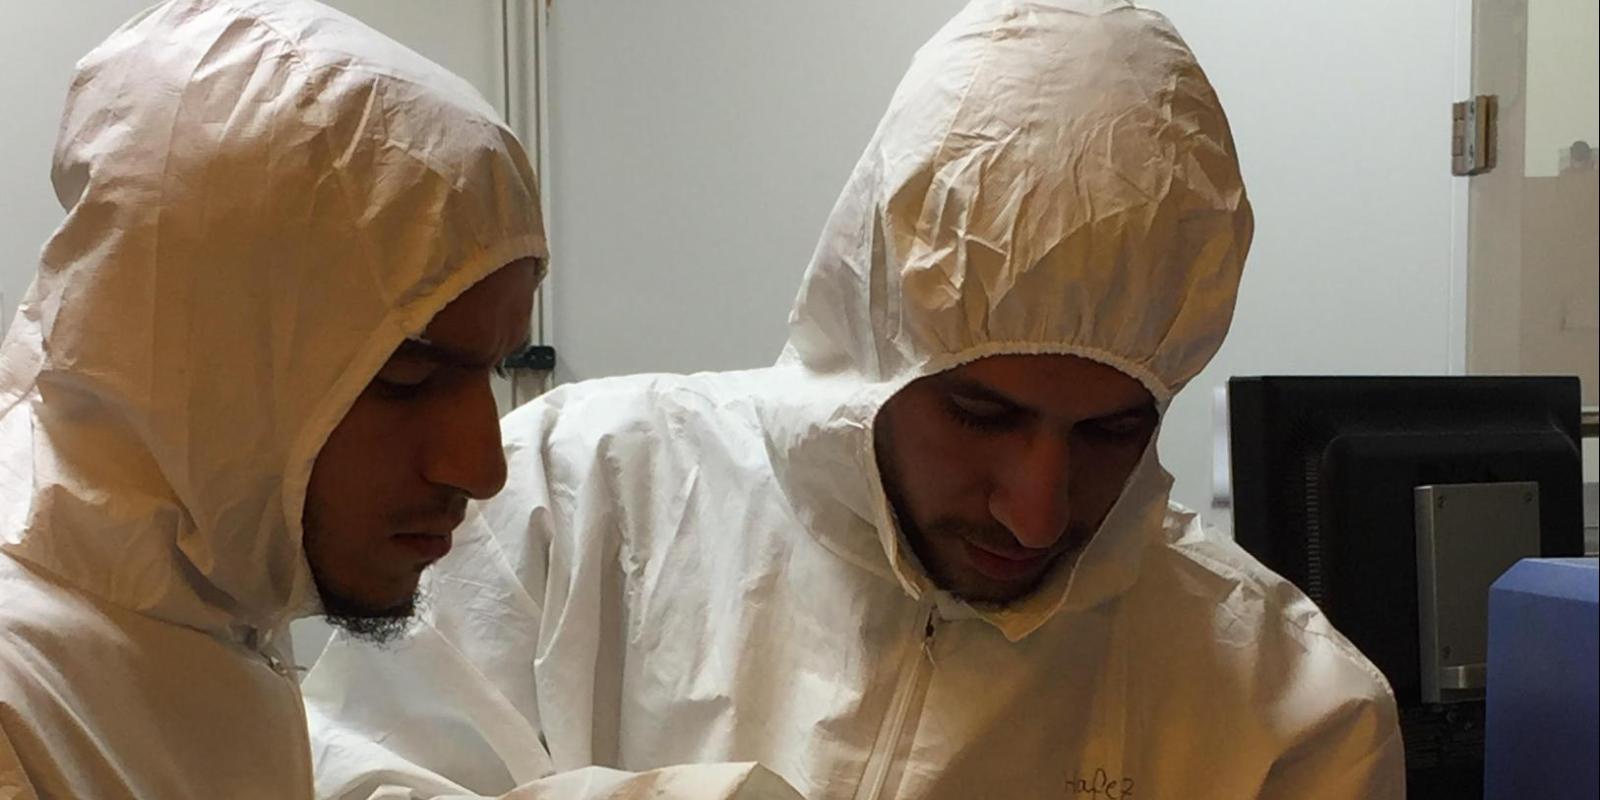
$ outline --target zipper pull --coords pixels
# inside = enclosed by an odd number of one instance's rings
[[[934,638],[936,631],[936,621],[937,613],[936,608],[930,608],[925,627],[922,643],[922,650],[930,665],[936,666],[934,654]]]
[[[252,628],[246,635],[244,644],[261,656],[271,670],[283,678],[297,682],[296,675],[297,669],[285,655],[272,630],[261,630]]]

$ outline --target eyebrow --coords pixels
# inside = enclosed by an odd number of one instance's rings
[[[946,380],[950,390],[983,401],[1003,405],[1015,410],[1031,410],[1031,406],[1021,402],[997,390],[969,378],[947,375]],[[1110,420],[1131,417],[1149,417],[1157,414],[1154,400],[1142,401],[1130,406],[1093,417],[1094,420]]]
[[[1157,416],[1155,404],[1153,400],[1101,415],[1095,419],[1108,420],[1131,417],[1152,417]]]
[[[405,339],[394,353],[397,357],[418,358],[460,368],[472,369],[495,366],[504,358],[493,358],[485,360],[475,353],[421,337],[413,337]],[[524,339],[510,354],[521,352],[531,344],[531,336]]]

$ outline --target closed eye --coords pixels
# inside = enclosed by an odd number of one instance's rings
[[[397,356],[385,364],[379,371],[375,377],[376,382],[389,387],[408,389],[418,388],[432,378],[439,368],[437,363],[426,360]]]
[[[1106,439],[1133,439],[1143,436],[1154,423],[1155,417],[1153,412],[1142,410],[1135,412],[1117,415],[1088,421],[1082,424],[1090,435]]]
[[[946,398],[947,410],[953,419],[964,426],[982,432],[990,432],[1006,430],[1017,422],[1019,410],[1010,404],[994,400],[957,394],[947,394]]]

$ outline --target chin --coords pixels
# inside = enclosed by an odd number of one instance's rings
[[[418,582],[413,581],[409,585],[365,599],[361,605],[373,611],[373,616],[410,616],[414,611],[418,594]]]
[[[1039,587],[1043,579],[1042,575],[1025,581],[1014,583],[997,583],[991,579],[979,576],[972,576],[956,588],[949,590],[951,594],[970,603],[995,606],[1003,606],[1027,597]]]
[[[1029,594],[1029,591],[1008,590],[1010,591],[996,591],[978,592],[966,595],[957,594],[963,599],[973,604],[991,606],[1004,606],[1021,599]]]
[[[416,578],[402,582],[388,582],[380,587],[350,588],[352,583],[357,587],[361,587],[361,581],[347,582],[326,579],[317,575],[317,587],[325,614],[330,617],[355,618],[408,618],[415,612],[419,582]]]

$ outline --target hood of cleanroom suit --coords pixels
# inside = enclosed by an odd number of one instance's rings
[[[262,653],[290,619],[319,610],[302,546],[301,517],[311,466],[327,437],[390,353],[465,289],[512,260],[547,255],[534,173],[519,143],[470,84],[341,13],[312,2],[191,1],[165,3],[129,21],[79,62],[70,86],[50,176],[66,218],[43,247],[36,278],[0,348],[0,562],[5,562],[4,650],[22,663],[0,687],[0,727],[43,793],[64,796],[295,796],[258,785],[248,793],[199,789],[235,762],[260,762],[245,774],[307,779],[308,754],[273,755],[305,745],[304,734],[272,723],[300,717],[292,680],[261,691],[209,642]],[[182,675],[196,663],[209,670],[171,699],[123,684],[158,675]],[[219,730],[204,719],[221,714],[237,719],[238,730]],[[187,720],[161,704],[196,706]],[[187,762],[221,751],[209,769]],[[40,764],[54,756],[60,786]]]
[[[874,523],[893,571],[915,597],[933,588],[890,516],[867,432],[884,400],[912,380],[994,354],[1072,354],[1105,363],[1141,381],[1164,412],[1173,395],[1205,366],[1226,336],[1253,227],[1231,135],[1218,99],[1187,46],[1163,19],[1120,2],[1036,3],[981,2],[971,5],[919,51],[833,211],[790,314],[790,339],[780,362],[798,366],[829,385],[818,404],[775,415],[772,427],[789,435],[775,444],[774,464],[801,512],[824,513],[833,502]],[[1072,593],[1078,606],[1094,602],[1129,583],[1150,514],[1164,511],[1169,480],[1154,459],[1154,445],[1089,549],[1097,567]],[[1023,637],[1067,601],[1074,570],[1069,559],[1031,598],[989,615],[1011,638]],[[835,544],[854,551],[862,542]]]
[[[428,583],[435,601],[409,638],[383,652],[337,637],[306,682],[323,796],[367,799],[378,786],[408,786],[417,798],[450,786],[488,794],[531,775],[759,761],[812,798],[1036,798],[1077,796],[1363,800],[1398,797],[1399,738],[1386,682],[1301,593],[1168,501],[1170,481],[1150,447],[1091,542],[1058,563],[1031,594],[1004,606],[969,604],[936,587],[897,528],[874,457],[873,425],[885,401],[911,381],[993,354],[1072,354],[1107,364],[1142,382],[1162,411],[1218,350],[1229,326],[1253,223],[1222,105],[1185,44],[1162,16],[1110,0],[974,0],[918,52],[829,218],[790,315],[790,338],[776,366],[744,372],[631,376],[563,386],[503,421],[510,476],[505,492],[482,505]],[[448,747],[422,731],[452,731]]]
[[[509,261],[546,253],[531,166],[497,114],[466,82],[331,11],[316,14],[307,4],[193,2],[164,5],[115,34],[80,62],[71,86],[51,174],[66,219],[44,247],[37,278],[7,336],[0,386],[6,492],[0,533],[3,551],[118,605],[196,628],[270,627],[308,606],[315,594],[301,549],[301,512],[312,462],[335,425],[392,350],[462,291]]]

